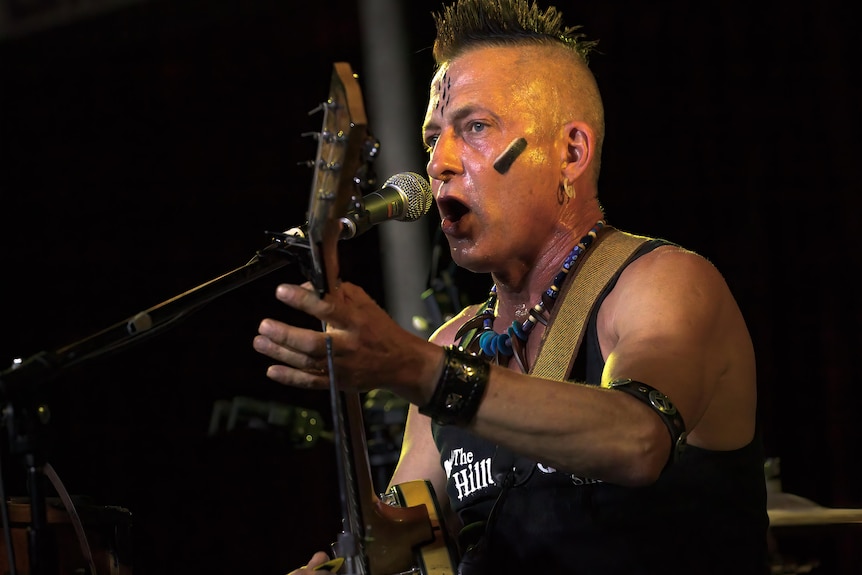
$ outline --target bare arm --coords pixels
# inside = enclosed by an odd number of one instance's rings
[[[714,449],[730,449],[744,445],[753,433],[753,401],[744,401],[754,393],[754,363],[747,331],[723,278],[710,263],[697,255],[672,248],[662,248],[642,257],[627,268],[602,306],[599,316],[599,337],[606,363],[603,382],[622,376],[646,382],[669,396],[681,411],[693,444]],[[646,405],[620,392],[591,386],[543,380],[495,365],[491,370],[487,391],[471,427],[476,434],[556,468],[628,486],[653,482],[666,463],[670,449],[670,435],[658,416]],[[361,390],[384,386],[418,406],[429,402],[440,374],[443,352],[439,346],[403,331],[358,287],[346,283],[335,297],[319,300],[309,287],[281,286],[276,296],[285,303],[326,321],[333,343],[338,379],[347,387]],[[325,345],[321,334],[265,319],[255,340],[255,349],[286,364],[272,366],[267,375],[285,384],[326,388],[329,378],[309,370],[325,366]],[[430,426],[412,407],[406,450],[394,479],[431,477],[437,489],[441,477],[432,478]],[[452,341],[447,330],[439,341]]]
[[[753,433],[753,402],[739,401],[754,393],[754,363],[747,332],[723,279],[709,262],[693,253],[667,248],[639,259],[626,270],[599,313],[600,344],[606,358],[603,385],[617,378],[630,378],[648,383],[668,395],[682,413],[693,444],[712,449],[731,449],[747,444]],[[475,432],[555,467],[622,484],[641,484],[653,482],[667,462],[671,437],[658,416],[644,404],[620,391],[537,379],[494,366],[484,400],[472,425]],[[744,404],[751,409],[737,409]]]

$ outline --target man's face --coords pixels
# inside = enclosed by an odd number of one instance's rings
[[[471,50],[440,68],[431,83],[429,101],[423,128],[423,138],[430,154],[427,168],[442,221],[441,226],[448,239],[455,263],[477,272],[499,272],[520,267],[530,268],[551,234],[556,231],[561,211],[558,192],[565,149],[562,127],[554,123],[554,103],[559,101],[558,87],[542,69],[542,62],[529,56],[539,56],[540,49],[487,47]]]

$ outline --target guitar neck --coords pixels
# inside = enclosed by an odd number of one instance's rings
[[[440,529],[434,525],[426,503],[401,507],[386,505],[375,492],[369,463],[361,401],[358,393],[340,391],[333,379],[330,391],[345,532],[340,534],[338,554],[344,558],[349,571],[361,575],[389,575],[413,571],[418,562],[414,549],[439,540]],[[337,248],[341,232],[340,218],[346,213],[348,204],[356,194],[357,176],[360,172],[362,145],[367,139],[362,99],[357,80],[346,63],[335,63],[333,72],[329,99],[321,107],[325,114],[323,128],[318,135],[318,150],[310,199],[307,231],[311,255],[309,278],[321,297],[336,297],[331,288],[339,276]],[[332,357],[331,340],[327,339],[327,353]]]

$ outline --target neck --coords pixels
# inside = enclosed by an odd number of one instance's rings
[[[520,369],[525,373],[529,370],[528,362],[534,355],[537,348],[537,338],[530,338],[530,334],[535,330],[542,331],[540,325],[547,325],[551,311],[563,286],[575,268],[578,260],[591,246],[604,226],[604,221],[598,221],[590,230],[581,237],[562,259],[558,270],[545,289],[537,298],[537,303],[527,310],[526,321],[518,316],[523,309],[521,303],[514,307],[505,305],[505,300],[501,305],[499,286],[495,285],[488,300],[480,313],[472,319],[462,324],[454,338],[459,339],[471,330],[480,329],[480,332],[473,332],[473,336],[466,346],[473,353],[479,352],[501,364],[508,364],[508,359],[514,356]],[[494,322],[499,319],[510,323],[511,327],[501,333],[494,331]],[[513,292],[508,290],[510,300]]]
[[[499,318],[504,321],[523,320],[531,308],[548,288],[571,250],[595,225],[597,221],[603,219],[603,214],[597,209],[579,217],[577,222],[571,223],[555,234],[545,243],[541,254],[531,267],[492,273],[491,278],[496,286]]]

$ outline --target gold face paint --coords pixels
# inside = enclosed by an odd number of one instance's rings
[[[512,141],[503,153],[498,156],[493,165],[494,169],[501,174],[505,174],[510,168],[513,163],[522,152],[526,149],[527,143],[526,139],[523,137],[519,137]]]

